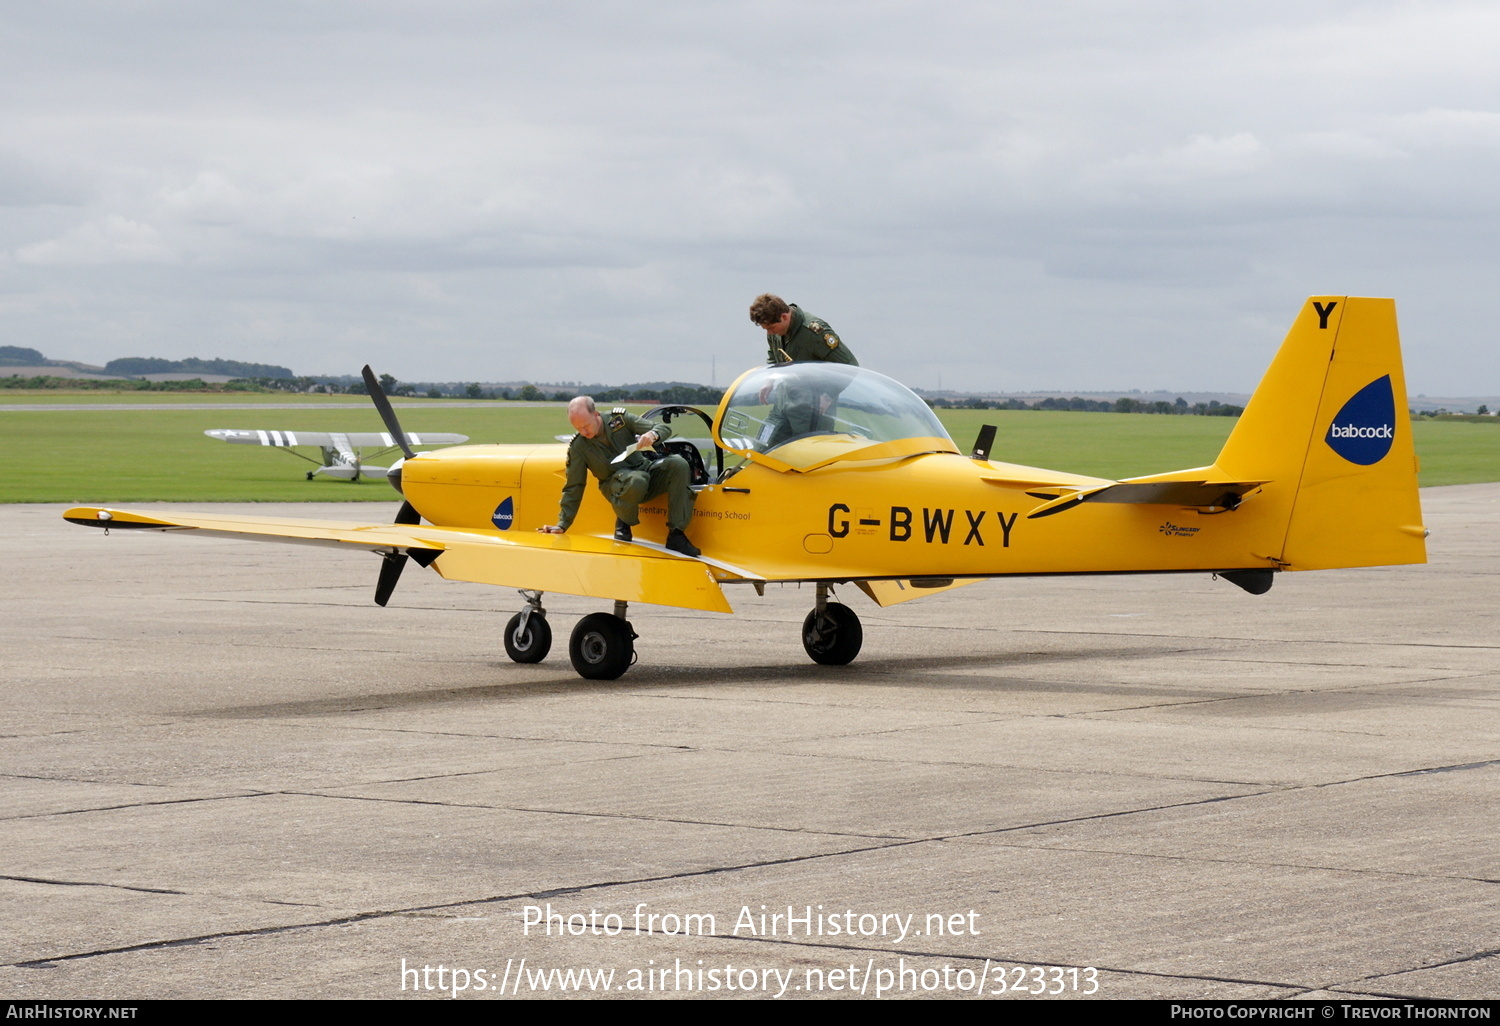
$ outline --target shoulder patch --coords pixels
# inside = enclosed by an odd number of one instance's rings
[[[821,332],[825,330],[825,326],[820,322],[815,320],[809,323],[810,329],[815,332]]]
[[[829,349],[836,349],[839,344],[839,339],[834,335],[830,334],[824,337]]]
[[[628,412],[626,407],[622,406],[618,406],[611,410],[612,415],[624,415]]]

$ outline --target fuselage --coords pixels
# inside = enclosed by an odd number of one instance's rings
[[[708,557],[770,579],[860,579],[1257,568],[1271,567],[1278,543],[1249,499],[1237,510],[1213,514],[1162,505],[1084,504],[1051,517],[1027,519],[1045,500],[1034,494],[1047,486],[1105,484],[1102,480],[938,452],[887,459],[838,463],[799,473],[748,462],[724,481],[699,488],[690,535]],[[417,456],[402,465],[403,493],[427,520],[437,525],[525,533],[556,521],[567,447],[555,445],[460,446]],[[596,487],[589,488],[570,533],[610,537],[615,514]],[[643,504],[636,538],[659,543],[665,539],[665,502],[658,498]]]

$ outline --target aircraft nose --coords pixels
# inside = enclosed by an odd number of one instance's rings
[[[405,461],[404,458],[396,460],[386,473],[387,480],[398,493],[404,494],[402,487],[402,467]]]

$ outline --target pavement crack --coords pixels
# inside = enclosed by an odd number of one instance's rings
[[[821,830],[741,822],[730,822],[584,810],[401,798],[337,794],[307,791],[285,791],[280,794],[341,800],[377,802],[395,804],[481,809],[496,811],[569,816],[630,821],[773,831],[814,836],[847,837],[874,840],[910,841],[914,839],[888,834],[871,834],[845,831]]]
[[[1489,761],[1435,767],[1415,770],[1392,774],[1390,776],[1404,777],[1453,772],[1465,771],[1479,769],[1500,765],[1500,760],[1487,760]]]
[[[117,954],[168,949],[195,945],[223,939],[264,936],[313,928],[344,925],[388,916],[394,913],[380,912],[364,913],[310,923],[220,932],[167,940],[149,941],[135,944],[36,958],[9,964],[17,968],[50,968],[55,964]]]
[[[539,813],[674,824],[762,830],[817,836],[849,837],[873,840],[898,840],[903,842],[922,839],[902,838],[887,834],[871,834],[831,830],[815,830],[797,827],[785,827],[763,824],[674,818],[666,817],[527,807],[506,807],[511,811]]]
[[[1446,968],[1484,960],[1500,956],[1500,949],[1489,949],[1464,956],[1402,969],[1395,972],[1384,973],[1352,979],[1343,983],[1332,985],[1326,989],[1351,989],[1358,994],[1390,999],[1408,999],[1414,996],[1406,993],[1358,989],[1361,984],[1393,979],[1413,973]]]
[[[1063,844],[1018,844],[1012,843],[999,846],[1029,851],[1055,851],[1118,857],[1122,856],[1196,864],[1215,864],[1303,870],[1360,876],[1375,876],[1424,880],[1448,880],[1489,884],[1500,882],[1488,878],[1442,873],[1421,873],[1338,865],[1325,865],[1246,858],[1217,858],[1205,856],[1170,854],[1144,851],[1082,847]]]
[[[23,814],[14,816],[0,817],[0,821],[14,821],[86,814],[163,806],[186,805],[198,803],[236,800],[246,798],[265,797],[279,792],[259,791],[241,793],[139,802]]]
[[[1500,645],[1448,642],[1393,641],[1348,638],[1277,638],[1278,642],[1284,644],[1329,645],[1344,645],[1368,647],[1457,649],[1489,651],[1500,649]],[[1249,644],[1263,645],[1267,639],[1259,638],[1214,635],[1206,637],[1198,637],[1169,634],[1082,630],[1026,628],[1012,630],[1016,633],[1054,634],[1069,636],[1095,636],[1148,639],[1165,639],[1181,643],[1238,642]],[[965,631],[979,629],[966,627]]]
[[[975,954],[967,952],[932,951],[909,949],[894,950],[887,948],[785,937],[736,936],[725,938],[747,942],[859,952],[886,957],[940,958],[946,960],[985,963],[987,968],[1002,969],[1006,966],[1025,966],[1082,970],[1093,969],[1101,973],[1169,980],[1183,980],[1265,987],[1301,993],[1313,989],[1301,984],[1202,974],[1161,972],[1096,964],[1086,965],[1054,960],[1039,960],[1035,958]],[[1003,992],[983,990],[982,994],[996,996]],[[1030,996],[1039,996],[1024,988],[1015,988]]]
[[[16,968],[47,968],[57,963],[118,954],[176,948],[225,939],[269,936],[297,931],[350,924],[455,908],[529,900],[540,900],[610,888],[676,881],[769,867],[788,865],[903,846],[918,842],[900,841],[894,843],[795,856],[646,877],[606,881],[540,891],[482,897],[420,906],[366,912],[305,923],[227,931],[35,958],[7,964]]]
[[[0,876],[0,880],[6,880],[54,886],[71,887],[88,887],[114,889],[140,893],[175,895],[185,895],[189,892],[170,889],[143,887],[94,881],[73,881],[6,874]]]
[[[1155,812],[1181,809],[1279,793],[1284,789],[1269,788],[1244,794],[1214,796],[1201,799],[1135,809],[1129,809],[1069,818],[952,834],[931,838],[937,841],[956,840],[1035,829],[1045,827],[1100,821]]]

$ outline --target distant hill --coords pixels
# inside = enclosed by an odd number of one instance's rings
[[[113,360],[104,366],[106,373],[125,376],[138,376],[152,374],[180,373],[221,375],[235,377],[289,379],[295,376],[291,369],[279,366],[220,359],[205,360],[194,357],[180,360],[132,357]]]
[[[8,346],[0,346],[0,365],[29,366],[45,365],[48,361],[39,351],[31,348],[6,345]]]

